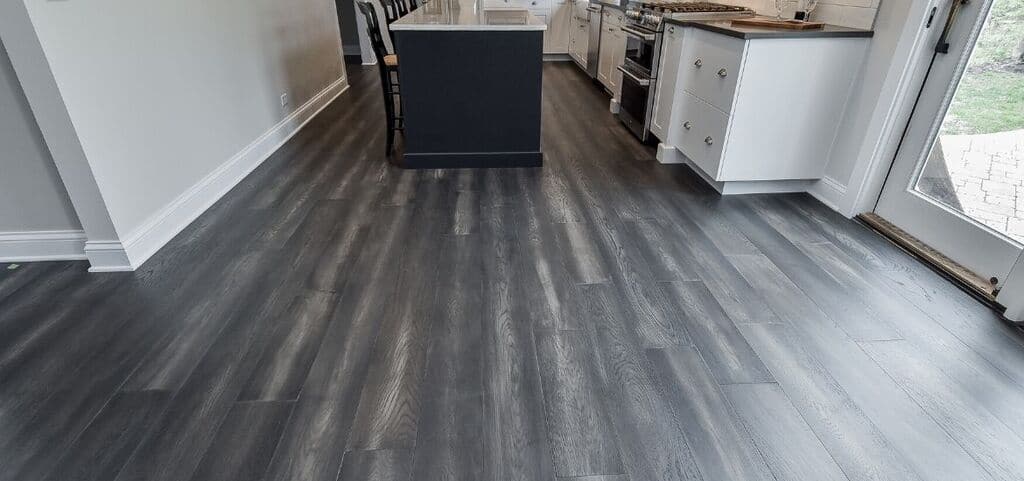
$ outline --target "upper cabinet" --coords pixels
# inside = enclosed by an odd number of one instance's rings
[[[740,38],[692,26],[676,26],[674,32],[666,30],[651,130],[663,142],[659,155],[678,151],[722,192],[729,186],[769,181],[818,179],[822,176],[869,39],[853,36],[804,36],[769,38]]]

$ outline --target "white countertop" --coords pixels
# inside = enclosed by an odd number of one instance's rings
[[[485,8],[475,0],[432,0],[388,26],[391,31],[546,31],[546,23],[525,9],[519,8]]]

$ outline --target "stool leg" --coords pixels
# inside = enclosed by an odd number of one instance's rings
[[[395,115],[393,101],[394,103],[393,97],[390,92],[390,88],[385,88],[385,106],[387,130],[385,155],[388,156],[392,155],[395,129]]]

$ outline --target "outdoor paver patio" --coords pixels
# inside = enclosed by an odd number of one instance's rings
[[[942,135],[940,140],[951,182],[963,211],[969,216],[998,231],[1006,234],[1024,244],[1024,129],[998,133],[973,135]]]

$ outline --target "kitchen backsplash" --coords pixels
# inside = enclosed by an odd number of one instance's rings
[[[873,28],[880,0],[820,0],[818,6],[812,14],[811,19],[831,24],[856,28],[869,29]],[[776,16],[775,0],[715,0],[721,3],[751,7],[761,15]],[[790,7],[783,13],[792,19],[794,9]]]

